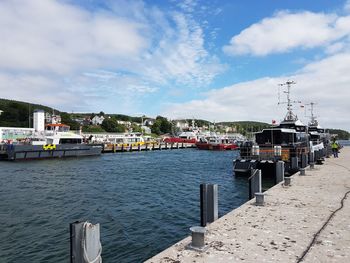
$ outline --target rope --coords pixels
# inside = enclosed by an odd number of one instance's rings
[[[86,227],[91,226],[91,224],[87,222],[85,222],[83,226],[83,233],[82,242],[83,254],[84,260],[88,263],[102,263],[101,252],[102,254],[102,247],[101,243],[99,243],[100,247],[96,257],[92,260],[90,260],[87,254],[86,247]]]
[[[312,247],[317,239],[319,235],[325,228],[338,211],[340,211],[344,206],[344,201],[347,197],[347,196],[350,192],[350,190],[346,192],[341,200],[341,206],[337,209],[331,213],[327,220],[323,225],[317,232],[313,237],[312,241],[310,243],[306,249],[303,253],[301,257],[298,259],[297,263],[299,263],[303,261],[305,257]],[[344,168],[348,171],[350,172],[350,169],[342,165],[331,162],[332,163],[336,165]]]

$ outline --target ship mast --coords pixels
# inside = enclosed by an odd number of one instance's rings
[[[284,87],[282,86],[287,86],[287,90],[282,92],[287,93],[287,102],[282,102],[284,103],[279,102],[278,104],[287,104],[287,112],[286,116],[284,120],[287,121],[294,121],[298,119],[296,115],[293,114],[292,109],[292,103],[300,103],[300,101],[291,101],[290,97],[290,93],[291,85],[296,84],[296,82],[292,81],[287,81],[287,82],[279,84],[277,85]]]
[[[306,105],[310,105],[310,107],[311,117],[310,115],[311,120],[309,124],[311,127],[312,125],[317,126],[318,124],[318,123],[316,119],[316,116],[314,114],[314,105],[316,105],[316,103],[315,102],[311,102],[308,104]]]

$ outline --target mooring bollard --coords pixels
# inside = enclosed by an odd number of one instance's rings
[[[310,168],[311,170],[315,168],[314,165],[315,165],[313,161],[311,164],[310,162]]]
[[[300,168],[300,174],[298,175],[304,176],[305,174],[305,168]]]
[[[265,194],[260,192],[257,192],[256,194],[255,192],[256,202],[255,204],[259,206],[264,206],[264,198]]]
[[[205,235],[206,229],[203,227],[197,226],[195,226],[190,228],[191,233],[192,237],[192,241],[190,246],[192,249],[196,249],[200,250],[204,248],[205,246]]]
[[[290,186],[291,184],[291,177],[284,177],[284,186]]]
[[[80,222],[78,221],[70,224],[70,263],[88,263],[92,262],[97,263],[102,263],[101,253],[102,251],[102,247],[100,241],[100,224],[92,224],[88,222]]]

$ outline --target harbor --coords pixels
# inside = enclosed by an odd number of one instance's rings
[[[69,261],[69,224],[78,220],[89,220],[93,223],[101,223],[101,241],[103,248],[102,256],[104,262],[142,262],[187,236],[189,226],[199,223],[199,185],[204,182],[219,184],[220,189],[219,196],[220,200],[219,215],[222,216],[248,200],[248,186],[245,178],[233,178],[232,173],[232,159],[238,155],[239,151],[201,151],[189,148],[160,151],[141,151],[106,154],[84,158],[51,159],[20,162],[1,162],[0,181],[0,213],[3,229],[0,233],[0,240],[7,241],[2,243],[0,253],[3,262],[45,262],[52,263]]]
[[[283,182],[278,184],[265,192],[265,206],[257,206],[254,199],[247,202],[243,205],[222,217],[207,227],[205,237],[205,249],[201,252],[192,249],[188,249],[188,245],[192,242],[190,237],[184,239],[147,261],[147,263],[166,262],[345,262],[350,262],[350,230],[349,225],[350,203],[350,166],[348,161],[350,157],[350,147],[344,147],[341,151],[340,157],[327,159],[323,165],[316,166],[314,170],[307,167],[305,175],[294,174],[291,178],[291,186],[285,186]]]
[[[167,0],[163,1],[131,0],[79,0],[22,1],[0,0],[0,48],[0,193],[0,263],[44,262],[97,263],[148,263],[305,262],[350,263],[350,88],[350,0],[324,1],[250,1]]]

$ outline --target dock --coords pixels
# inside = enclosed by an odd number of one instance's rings
[[[318,165],[313,169],[307,168],[305,175],[296,174],[291,177],[291,186],[286,186],[282,183],[276,185],[265,192],[265,206],[256,206],[254,198],[206,227],[205,248],[202,252],[187,248],[191,241],[191,237],[187,237],[154,257],[149,259],[146,263],[167,262],[179,263],[210,262],[338,262],[350,262],[350,147],[346,147],[340,150],[339,158],[327,158],[323,165]]]
[[[102,153],[124,152],[141,151],[146,151],[161,150],[182,149],[192,148],[196,148],[195,144],[191,143],[147,143],[142,145],[140,144],[104,144],[102,145],[103,149],[102,148]]]

